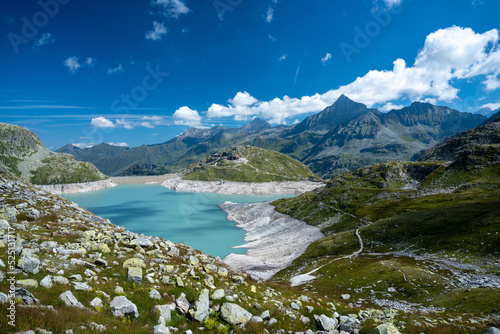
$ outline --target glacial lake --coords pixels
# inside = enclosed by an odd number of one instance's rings
[[[174,242],[181,242],[210,255],[223,258],[230,253],[243,254],[246,249],[232,247],[244,244],[244,231],[236,227],[233,222],[226,220],[226,215],[217,205],[229,201],[237,203],[245,203],[269,201],[292,196],[288,195],[227,195],[208,193],[194,193],[176,192],[156,184],[134,184],[132,185],[119,185],[115,187],[92,192],[71,194],[64,194],[63,197],[100,216],[109,219],[113,224],[121,226],[132,232],[141,233],[151,236],[158,236]]]

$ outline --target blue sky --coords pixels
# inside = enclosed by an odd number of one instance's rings
[[[341,1],[321,0],[105,0],[51,0],[31,1],[3,0],[0,5],[0,121],[17,124],[29,128],[39,135],[49,149],[56,149],[68,143],[83,147],[103,142],[131,146],[164,142],[181,133],[190,126],[240,126],[257,116],[276,124],[291,124],[330,105],[343,93],[355,100],[384,111],[407,105],[414,101],[427,101],[474,113],[485,106],[494,109],[500,108],[500,69],[499,22],[500,3],[495,0],[366,0]]]

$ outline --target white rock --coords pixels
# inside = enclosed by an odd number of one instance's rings
[[[159,300],[161,299],[161,295],[156,289],[152,289],[150,292],[150,298],[154,299]]]
[[[87,291],[91,291],[92,289],[93,288],[86,283],[77,282],[73,282],[75,290]]]
[[[158,325],[153,328],[153,333],[156,334],[170,334],[170,332],[169,328],[162,324]]]
[[[92,306],[96,311],[100,311],[101,310],[103,306],[102,301],[100,298],[96,297],[90,302],[90,306]]]
[[[212,299],[217,300],[218,300],[224,297],[225,295],[225,291],[222,289],[218,289],[214,291],[211,297]]]
[[[133,320],[139,316],[139,313],[136,305],[129,300],[124,296],[118,296],[111,301],[110,306],[113,316],[118,317],[129,317]]]
[[[58,297],[64,302],[65,306],[74,307],[84,308],[84,307],[73,295],[71,291],[67,291],[63,293]]]

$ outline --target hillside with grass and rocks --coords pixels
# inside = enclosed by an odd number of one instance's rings
[[[319,228],[325,237],[312,243],[303,255],[298,258],[287,268],[278,273],[274,278],[322,294],[342,293],[357,307],[377,306],[430,314],[439,313],[444,322],[457,323],[474,314],[498,325],[500,298],[500,182],[500,118],[493,122],[471,130],[426,152],[418,162],[390,162],[374,165],[343,174],[331,180],[324,189],[319,189],[291,199],[285,199],[274,202],[276,210]],[[430,318],[423,322],[411,322],[412,328],[439,326],[440,321]]]
[[[65,200],[17,179],[2,173],[0,177],[0,217],[0,306],[0,333],[55,333],[260,333],[323,333],[327,332],[360,333],[398,333],[397,328],[403,329],[407,315],[389,308],[382,309],[356,308],[336,295],[326,296],[262,280],[229,268],[220,260],[201,253],[183,244],[174,243],[164,239],[132,233]]]
[[[236,182],[262,182],[285,181],[298,181],[311,179],[315,180],[318,178],[309,168],[299,161],[278,152],[251,146],[250,145],[232,147],[220,152],[215,153],[204,159],[200,163],[192,165],[182,173],[182,178],[186,180],[207,181],[217,181],[222,180]]]
[[[0,170],[38,185],[43,185],[92,182],[106,179],[105,175],[98,170],[95,166],[88,162],[84,162],[76,161],[72,155],[68,154],[55,153],[46,149],[39,137],[30,130],[14,125],[4,123],[0,123]]]

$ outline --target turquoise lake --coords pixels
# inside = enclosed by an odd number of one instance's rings
[[[100,216],[109,219],[112,223],[124,227],[130,231],[152,236],[158,236],[174,242],[181,242],[210,255],[222,258],[231,253],[243,254],[246,250],[232,247],[244,244],[244,231],[236,227],[233,222],[226,220],[226,215],[217,205],[229,201],[237,203],[244,203],[268,201],[291,196],[287,195],[257,196],[235,195],[227,195],[208,193],[190,193],[176,192],[156,184],[136,184],[132,185],[123,185],[92,192],[62,195],[63,197]]]

